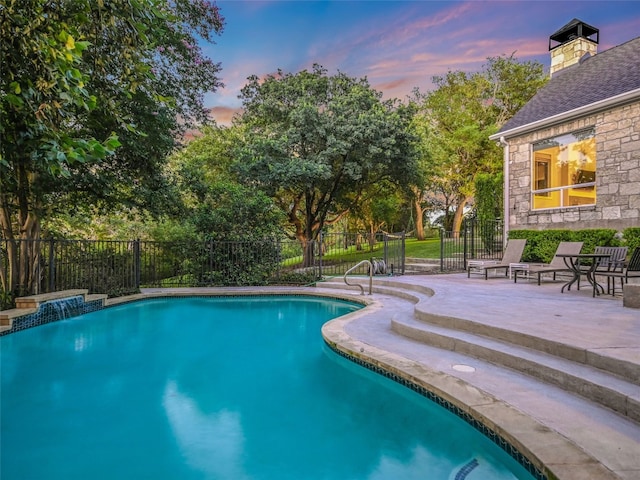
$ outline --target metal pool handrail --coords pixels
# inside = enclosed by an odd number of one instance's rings
[[[373,266],[372,262],[368,260],[363,260],[358,263],[352,267],[347,270],[344,275],[344,280],[345,284],[349,286],[353,286],[357,285],[361,290],[361,295],[364,295],[364,287],[359,283],[351,284],[347,281],[347,277],[350,272],[354,270],[360,266],[365,264],[368,266],[369,274],[369,295],[373,294],[372,293]]]

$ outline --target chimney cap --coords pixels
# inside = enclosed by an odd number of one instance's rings
[[[574,18],[549,37],[549,50],[552,50],[557,47],[577,38],[584,38],[597,44],[599,41],[599,29],[596,28],[578,19]],[[594,36],[596,38],[589,38]]]

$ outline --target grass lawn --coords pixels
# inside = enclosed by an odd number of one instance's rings
[[[434,238],[419,241],[413,238],[408,238],[405,242],[405,257],[419,258],[438,259],[440,258],[440,238]]]
[[[327,261],[338,260],[351,263],[356,263],[362,260],[369,260],[371,257],[382,258],[384,254],[384,244],[381,242],[377,242],[372,252],[367,244],[363,245],[363,250],[357,250],[354,245],[348,249],[335,253],[326,254],[323,258],[323,261]],[[439,238],[429,239],[419,241],[413,238],[407,238],[405,241],[405,257],[440,259],[440,242]]]

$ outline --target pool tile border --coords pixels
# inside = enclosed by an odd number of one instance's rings
[[[36,312],[13,318],[11,328],[7,330],[0,332],[0,336],[3,336],[34,327],[63,320],[50,308],[44,308],[45,303],[39,307]],[[97,300],[84,301],[82,306],[78,311],[78,315],[94,312],[105,308],[102,298]]]
[[[341,350],[335,345],[330,342],[325,340],[325,344],[335,353],[344,358],[400,384],[410,389],[454,414],[463,420],[488,438],[515,460],[537,480],[549,480],[546,474],[535,466],[532,462],[507,440],[499,434],[485,425],[470,414],[459,407],[424,387],[404,377],[371,362],[370,362]]]

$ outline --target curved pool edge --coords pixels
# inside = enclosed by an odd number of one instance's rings
[[[193,288],[185,287],[183,288],[168,288],[146,289],[141,293],[120,297],[110,298],[105,301],[105,308],[131,302],[155,298],[181,297],[198,296],[245,296],[268,295],[293,295],[322,297],[339,299],[362,304],[366,306],[373,301],[369,298],[364,297],[359,298],[349,294],[336,291],[317,291],[312,287],[195,287]]]
[[[449,410],[481,432],[510,455],[537,479],[557,480],[617,478],[602,475],[601,464],[573,442],[544,424],[501,399],[458,378],[396,353],[390,352],[352,337],[345,328],[348,323],[382,308],[376,301],[369,306],[323,324],[322,333],[325,343],[337,354],[373,371],[404,385]]]

